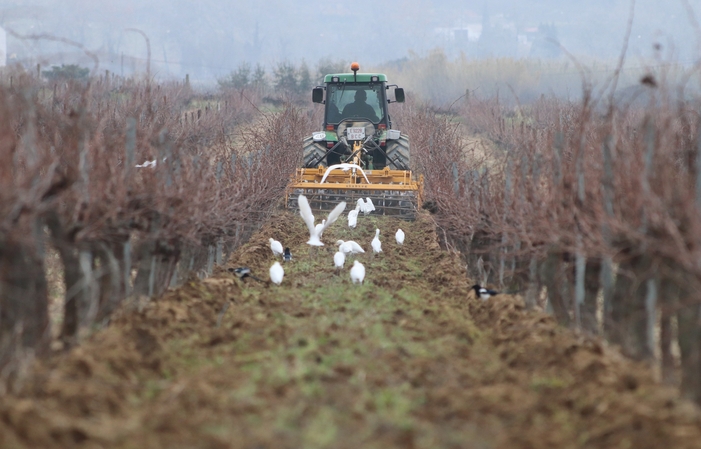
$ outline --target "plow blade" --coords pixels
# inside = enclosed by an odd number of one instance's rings
[[[339,202],[344,201],[348,202],[347,211],[355,208],[355,204],[359,198],[370,198],[375,206],[373,214],[384,215],[392,215],[409,220],[413,220],[422,203],[422,176],[418,181],[414,181],[410,171],[394,170],[369,170],[365,171],[357,170],[337,170],[331,171],[324,167],[308,169],[298,169],[287,189],[286,200],[287,207],[291,209],[298,209],[298,197],[301,193],[307,197],[313,210],[332,210]]]

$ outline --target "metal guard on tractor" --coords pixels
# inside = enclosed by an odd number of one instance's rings
[[[392,128],[388,107],[389,102],[404,102],[404,90],[394,85],[395,101],[389,100],[386,93],[392,85],[388,85],[385,74],[358,74],[359,65],[354,62],[351,66],[353,73],[325,75],[325,86],[314,87],[312,98],[315,103],[325,104],[323,130],[304,139],[303,156],[303,168],[298,168],[287,188],[286,196],[288,208],[296,208],[298,194],[305,194],[313,209],[330,210],[342,200],[352,205],[360,198],[371,198],[378,213],[385,215],[397,215],[411,220],[421,206],[423,193],[423,176],[415,178],[410,169],[409,136]]]

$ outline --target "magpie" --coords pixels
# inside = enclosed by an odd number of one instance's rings
[[[476,284],[471,287],[471,289],[475,290],[476,295],[481,299],[484,301],[488,300],[491,296],[494,296],[500,294],[496,291],[481,287],[479,284]]]
[[[292,261],[292,257],[291,252],[289,247],[286,247],[284,251],[284,261],[287,262]]]
[[[234,274],[240,279],[244,279],[248,277],[250,277],[260,282],[264,282],[262,280],[251,274],[251,272],[250,268],[246,267],[238,267],[234,269],[230,268],[229,267],[228,271],[233,273]]]

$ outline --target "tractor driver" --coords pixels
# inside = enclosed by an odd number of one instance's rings
[[[375,123],[379,121],[379,120],[373,107],[366,103],[367,98],[367,94],[365,90],[360,89],[355,92],[355,101],[346,105],[343,110],[343,118],[358,117],[366,118]]]

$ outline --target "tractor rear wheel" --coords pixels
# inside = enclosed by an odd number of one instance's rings
[[[392,140],[387,142],[387,148],[386,152],[387,156],[387,166],[395,170],[410,170],[410,153],[409,140],[408,136],[401,134],[398,140]]]
[[[303,142],[303,167],[308,168],[314,168],[318,166],[327,151],[324,147],[313,141],[313,139],[310,135],[309,137],[305,138]]]

